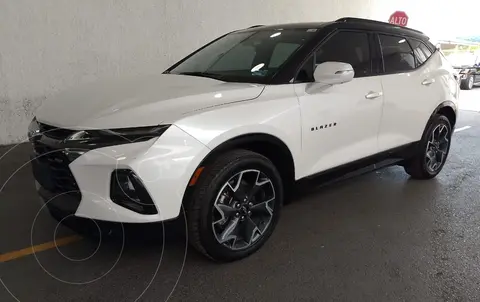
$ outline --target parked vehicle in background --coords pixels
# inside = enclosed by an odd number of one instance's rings
[[[467,41],[444,41],[438,45],[442,51],[451,64],[452,64],[457,72],[459,85],[464,90],[471,90],[475,85],[480,84],[480,44]]]
[[[471,90],[475,85],[480,84],[480,61],[478,55],[472,55],[470,60],[466,61],[462,64],[455,64],[453,68],[458,71],[460,84],[461,89],[466,90]]]
[[[376,164],[380,166],[400,164],[413,179],[433,179],[443,168],[449,153],[452,134],[456,123],[459,91],[452,66],[422,32],[381,22],[352,18],[343,18],[332,22],[257,26],[228,33],[187,56],[160,75],[102,81],[64,92],[43,102],[29,128],[29,137],[34,149],[32,164],[38,192],[53,215],[58,218],[73,215],[80,218],[127,223],[146,223],[176,219],[185,208],[189,240],[192,246],[211,259],[229,261],[241,259],[257,251],[271,236],[279,220],[283,203],[295,182]]]

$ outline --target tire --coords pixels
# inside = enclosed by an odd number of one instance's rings
[[[406,172],[414,179],[431,179],[437,176],[441,171],[447,159],[450,148],[452,133],[453,133],[451,124],[447,117],[443,115],[437,114],[432,117],[422,137],[416,153],[404,166]],[[437,149],[436,143],[431,142],[436,140],[432,136],[435,130],[436,135],[442,143],[439,144]],[[444,143],[443,139],[447,139],[448,141]],[[435,157],[435,160],[430,159]]]
[[[464,90],[471,90],[473,88],[474,84],[474,80],[473,76],[469,75],[467,78],[461,81],[460,88]]]
[[[235,150],[222,154],[207,162],[194,189],[193,194],[186,206],[188,234],[190,245],[203,254],[213,260],[221,262],[227,262],[239,260],[252,254],[262,247],[272,234],[279,219],[284,197],[282,180],[278,171],[269,159],[257,153],[245,150]],[[246,181],[255,182],[258,192],[246,203],[237,196],[233,199],[233,190],[239,182],[241,176],[242,183]],[[236,233],[240,230],[251,230],[253,220],[258,222],[258,232],[248,232],[249,236],[239,236],[234,239],[221,243],[229,226],[233,226],[237,220],[236,225],[245,229],[234,229]],[[245,197],[251,193],[243,185],[237,189],[238,194],[243,191]],[[265,221],[257,220],[256,214],[265,217]],[[225,206],[224,214],[220,214],[220,206]],[[266,204],[265,200],[271,200],[274,195],[274,199]],[[251,240],[244,240],[243,237],[249,237]],[[228,196],[222,201],[223,196]],[[239,203],[242,208],[237,208]],[[270,182],[266,181],[267,177]]]

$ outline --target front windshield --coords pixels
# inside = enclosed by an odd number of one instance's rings
[[[168,72],[172,74],[182,74],[209,77],[224,81],[229,81],[261,83],[271,77],[285,64],[295,51],[301,48],[306,42],[312,38],[316,31],[315,29],[285,29],[283,30],[262,30],[231,33],[214,42],[196,53]]]

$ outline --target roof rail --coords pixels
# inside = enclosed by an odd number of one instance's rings
[[[385,26],[399,27],[395,25],[387,22],[379,21],[368,19],[359,18],[351,17],[345,17],[338,19],[334,22],[353,23],[376,24]],[[407,27],[400,27],[408,30],[413,31],[420,34],[424,34],[424,33],[418,30]]]
[[[247,28],[253,28],[265,26],[263,25],[254,25]]]

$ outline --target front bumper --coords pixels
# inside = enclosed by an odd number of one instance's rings
[[[38,191],[50,210],[59,213],[63,216],[73,214],[74,216],[96,220],[127,223],[143,223],[164,221],[176,218],[180,213],[183,197],[191,177],[202,160],[209,152],[208,148],[176,126],[172,125],[167,131],[157,138],[142,142],[105,147],[88,151],[74,160],[68,166],[73,176],[75,184],[78,188],[77,194],[70,189],[60,193],[50,191],[40,185]],[[118,169],[127,169],[133,171],[141,180],[156,208],[158,213],[154,214],[140,214],[113,202],[110,198],[110,193],[112,172]],[[45,183],[38,174],[34,173],[35,177],[39,183]]]

